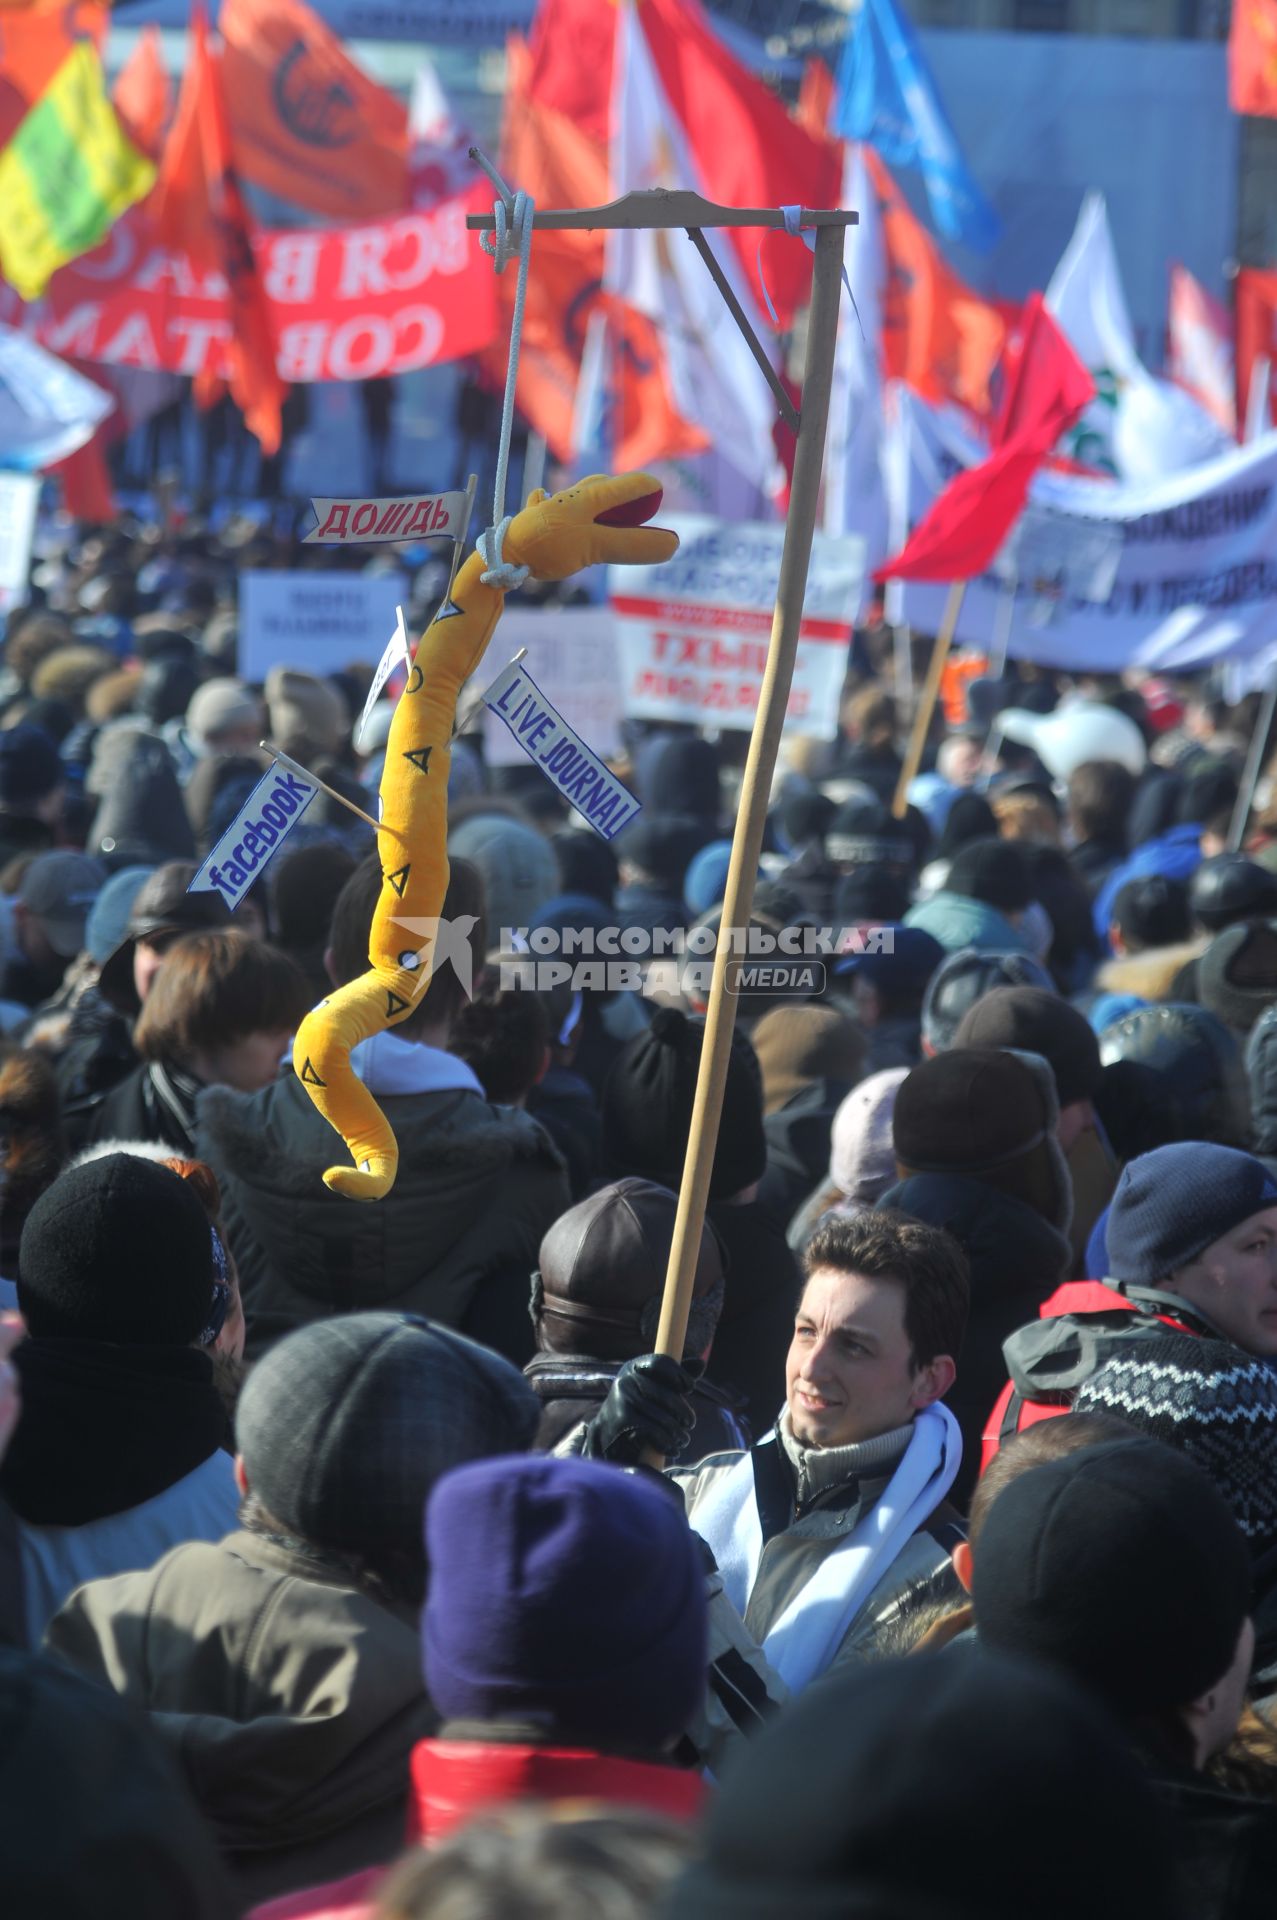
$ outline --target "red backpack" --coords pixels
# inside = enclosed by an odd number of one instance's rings
[[[1004,1342],[1003,1351],[1010,1376],[992,1411],[983,1435],[981,1473],[1006,1439],[1042,1420],[1068,1413],[1079,1388],[1132,1340],[1156,1338],[1166,1329],[1202,1336],[1219,1335],[1179,1297],[1145,1289],[1089,1280],[1063,1283],[1040,1307],[1038,1321],[1018,1330]]]

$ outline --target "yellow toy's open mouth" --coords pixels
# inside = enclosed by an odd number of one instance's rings
[[[606,510],[594,516],[594,524],[612,527],[636,527],[646,525],[659,509],[663,498],[663,489],[659,487],[654,490]]]

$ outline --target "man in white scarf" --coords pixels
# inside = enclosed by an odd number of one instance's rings
[[[944,1504],[961,1460],[958,1426],[941,1401],[952,1385],[968,1310],[969,1278],[966,1257],[947,1233],[886,1210],[872,1210],[851,1218],[832,1217],[805,1250],[805,1280],[786,1368],[786,1402],[771,1432],[750,1451],[719,1454],[677,1474],[692,1525],[712,1550],[727,1597],[783,1687],[768,1692],[800,1691],[839,1661],[864,1656],[885,1625],[956,1586],[949,1553],[964,1536],[958,1514]],[[623,1464],[637,1462],[645,1449],[673,1453],[691,1417],[684,1399],[693,1375],[667,1357],[647,1356],[624,1367],[600,1411],[579,1436],[583,1452]]]

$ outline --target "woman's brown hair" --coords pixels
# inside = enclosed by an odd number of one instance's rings
[[[153,1061],[168,1059],[181,1063],[195,1055],[237,1043],[253,1033],[290,1030],[299,1024],[312,998],[304,977],[291,959],[264,943],[238,932],[218,930],[187,935],[168,950],[135,1028],[134,1042],[141,1057]]]

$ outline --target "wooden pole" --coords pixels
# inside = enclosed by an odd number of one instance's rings
[[[966,581],[955,581],[951,585],[940,629],[936,636],[926,678],[920,693],[908,746],[893,801],[892,814],[897,819],[903,818],[907,807],[908,788],[917,773],[925,746],[945,664],[950,648],[965,590]]]
[[[728,982],[740,965],[730,933],[749,925],[770,789],[789,699],[817,510],[836,343],[844,231],[841,225],[818,228],[799,431],[768,656],[741,789],[689,1136],[655,1351],[681,1359],[710,1184],[737,1005]]]
[[[408,836],[386,823],[376,821],[372,816],[315,774],[269,742],[259,742],[260,747],[276,761],[286,766],[326,793],[335,801],[377,832],[385,830],[406,841]]]
[[[1241,849],[1260,776],[1277,706],[1277,661],[1273,666],[1252,736],[1228,837],[1228,850],[1235,852]]]

